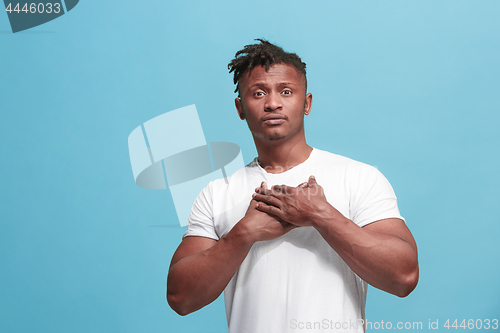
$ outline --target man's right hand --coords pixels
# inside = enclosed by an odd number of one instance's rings
[[[248,240],[252,243],[259,241],[271,240],[281,236],[297,226],[280,220],[275,217],[257,209],[257,201],[252,199],[250,202],[249,206],[243,219],[239,221],[235,228],[241,228],[241,233],[248,235]],[[266,185],[263,181],[260,188],[267,189]]]
[[[170,305],[177,313],[184,315],[195,311],[212,302],[220,295],[243,261],[255,242],[274,239],[284,234],[297,226],[279,220],[274,217],[256,209],[257,204],[256,200],[251,200],[245,216],[223,237],[218,241],[209,238],[192,236],[185,237],[177,249],[172,259],[167,280],[167,299]]]

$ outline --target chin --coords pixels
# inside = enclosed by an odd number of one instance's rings
[[[275,134],[271,136],[268,136],[265,138],[269,141],[277,141],[281,140],[285,138],[285,136],[279,134]]]
[[[284,133],[280,133],[279,131],[273,131],[275,132],[261,133],[263,132],[258,133],[252,132],[253,135],[255,139],[263,140],[269,142],[273,142],[281,140],[286,138],[288,136]]]
[[[278,141],[284,139],[284,137],[272,137],[267,140],[269,141]]]

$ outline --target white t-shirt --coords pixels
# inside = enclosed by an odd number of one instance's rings
[[[365,332],[360,320],[364,318],[367,284],[356,275],[313,227],[299,227],[274,240],[256,242],[224,291],[226,312],[230,333],[297,332]],[[187,231],[184,236],[201,236],[218,240],[229,232],[233,226],[243,218],[255,189],[264,181],[270,186],[283,184],[294,187],[309,180],[309,176],[314,175],[319,185],[323,187],[327,201],[345,216],[361,227],[379,220],[389,218],[402,218],[397,207],[397,199],[391,186],[384,176],[374,167],[325,151],[313,149],[308,159],[295,167],[279,174],[268,173],[258,164],[257,159],[228,178],[211,182],[198,196],[192,208]]]

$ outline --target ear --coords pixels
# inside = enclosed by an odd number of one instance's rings
[[[304,109],[304,114],[307,115],[310,113],[312,105],[312,99],[313,97],[311,93],[307,93],[306,95]]]
[[[245,120],[245,115],[242,107],[242,103],[240,98],[236,98],[235,101],[235,105],[239,116],[241,120]]]

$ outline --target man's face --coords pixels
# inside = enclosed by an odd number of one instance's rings
[[[304,134],[303,127],[304,115],[309,114],[313,97],[310,93],[306,94],[305,79],[293,66],[284,64],[275,64],[266,71],[264,66],[255,67],[250,73],[246,72],[239,83],[240,97],[235,100],[236,107],[241,120],[246,119],[255,140],[264,141],[276,141],[292,139]]]

